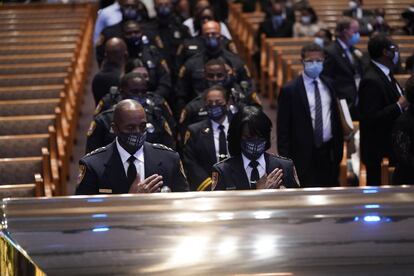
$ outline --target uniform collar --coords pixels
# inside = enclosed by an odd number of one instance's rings
[[[265,158],[263,153],[257,160],[256,160],[263,169],[266,170],[266,163]],[[243,166],[245,170],[249,167],[249,165],[252,160],[249,159],[242,153]]]
[[[119,144],[118,137],[116,137],[116,143],[117,149],[119,153],[121,160],[123,164],[126,163],[131,154],[129,153]],[[138,160],[142,162],[144,162],[144,156],[143,145],[133,156]]]

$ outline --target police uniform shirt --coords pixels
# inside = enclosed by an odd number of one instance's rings
[[[266,171],[266,162],[264,156],[264,154],[262,154],[256,161],[259,163],[257,167],[259,175],[259,179],[263,177],[265,175]],[[250,179],[253,168],[249,166],[251,160],[249,159],[242,153],[243,166],[247,176],[247,179],[251,180]]]
[[[138,173],[140,177],[140,181],[142,181],[145,179],[145,175],[144,156],[143,147],[141,147],[133,156],[136,158],[134,162],[137,172]],[[130,158],[131,154],[126,151],[119,143],[117,137],[116,139],[116,146],[118,151],[125,171],[125,175],[127,175],[127,173],[129,165],[128,158]]]
[[[321,100],[322,108],[323,135],[323,141],[327,142],[332,139],[333,135],[332,135],[331,112],[331,104],[332,100],[328,88],[322,82],[319,78],[315,79],[309,78],[305,73],[302,74],[305,88],[310,110],[311,117],[313,129],[315,129],[315,87],[314,82],[316,79],[318,86]]]
[[[213,133],[215,149],[217,160],[218,161],[220,161],[219,156],[219,142],[220,130],[219,128],[220,124],[212,120],[210,120],[212,124]],[[229,123],[228,118],[226,115],[225,119],[221,125],[225,126],[224,127],[224,131],[226,135],[226,139],[227,138],[227,134],[229,127]]]

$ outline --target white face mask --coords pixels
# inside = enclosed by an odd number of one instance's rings
[[[311,16],[302,16],[301,19],[301,23],[305,25],[307,25],[311,23]]]
[[[377,16],[376,19],[377,23],[380,24],[384,23],[384,18],[381,16]]]

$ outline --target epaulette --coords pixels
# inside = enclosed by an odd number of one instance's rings
[[[151,145],[153,146],[153,148],[164,150],[165,150],[169,151],[174,152],[174,150],[162,144],[155,143]]]
[[[94,150],[87,154],[86,153],[86,157],[88,157],[104,151],[106,150],[106,147],[101,147],[99,148]]]
[[[292,159],[285,157],[275,154],[270,153],[272,154],[269,155],[275,156],[274,157],[288,161],[292,161],[293,163]]]

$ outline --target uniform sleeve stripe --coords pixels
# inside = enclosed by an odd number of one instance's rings
[[[199,186],[198,185],[197,191],[204,191],[210,184],[211,186],[212,181],[211,177],[206,178]]]

